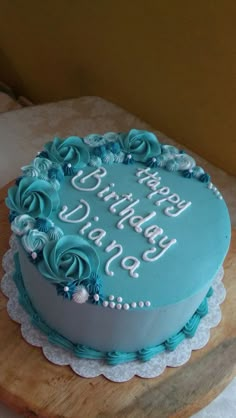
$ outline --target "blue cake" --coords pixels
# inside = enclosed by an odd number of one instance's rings
[[[6,203],[10,211],[11,228],[17,238],[18,252],[15,256],[15,270],[14,279],[19,291],[19,299],[31,317],[34,324],[42,330],[53,343],[71,350],[78,358],[103,359],[112,365],[133,360],[147,361],[162,351],[175,349],[181,341],[194,335],[201,319],[207,312],[212,282],[221,268],[229,247],[231,231],[228,209],[220,192],[212,183],[209,174],[199,167],[191,156],[171,145],[161,144],[156,136],[150,132],[133,129],[127,133],[92,134],[83,138],[72,136],[63,140],[58,138],[48,143],[29,165],[22,167],[22,175],[8,192]]]

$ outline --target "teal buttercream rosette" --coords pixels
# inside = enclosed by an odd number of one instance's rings
[[[20,215],[15,217],[11,224],[11,228],[14,233],[18,236],[22,236],[32,229],[34,229],[36,221],[35,220],[33,217],[23,214],[25,215]]]
[[[30,229],[27,234],[22,237],[21,241],[24,248],[27,252],[27,253],[38,252],[42,251],[45,245],[49,240],[49,239],[48,235],[44,232],[39,231],[36,229]]]
[[[82,139],[76,136],[71,136],[64,140],[56,138],[52,141],[45,144],[44,148],[47,154],[47,158],[54,162],[58,163],[62,165],[69,164],[75,169],[81,168],[87,165],[89,161],[89,152],[87,147],[82,140]]]
[[[20,180],[19,184],[12,187],[8,190],[8,196],[6,199],[6,204],[10,210],[19,214],[26,214],[35,218],[40,216],[49,217],[53,210],[57,210],[59,203],[59,196],[57,192],[50,183],[44,180],[32,178],[33,177],[24,177]]]
[[[90,277],[93,272],[97,272],[99,267],[99,258],[95,250],[82,238],[76,235],[69,235],[61,237],[58,241],[51,241],[47,242],[43,249],[43,259],[38,266],[40,272],[45,278],[54,283],[59,283],[73,280],[79,283],[83,280]]]
[[[158,156],[161,152],[161,146],[157,138],[153,133],[143,130],[132,129],[128,134],[120,134],[119,142],[123,151],[127,153],[132,155],[132,157],[135,161],[142,162],[146,162],[149,158]]]

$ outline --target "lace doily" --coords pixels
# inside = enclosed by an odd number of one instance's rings
[[[110,366],[106,364],[101,360],[92,360],[78,359],[69,352],[64,349],[57,347],[49,343],[45,335],[43,334],[31,324],[29,317],[18,301],[18,291],[12,279],[12,275],[14,271],[14,265],[13,256],[16,250],[16,244],[13,237],[10,240],[10,248],[3,257],[3,267],[6,273],[3,277],[1,284],[2,291],[9,299],[7,305],[7,310],[11,319],[21,324],[21,332],[24,339],[32,346],[41,347],[44,355],[50,362],[62,366],[69,365],[74,372],[80,376],[90,378],[103,375],[110,380],[116,382],[122,382],[130,380],[135,375],[144,378],[151,378],[156,377],[163,373],[166,367],[177,367],[182,365],[190,359],[192,350],[200,349],[206,345],[210,337],[210,329],[217,326],[221,319],[221,314],[220,305],[225,298],[226,292],[222,282],[223,274],[223,268],[214,281],[212,286],[214,291],[213,295],[208,299],[209,313],[203,318],[202,318],[196,333],[193,338],[185,339],[173,352],[166,352],[159,354],[147,362],[134,361],[127,364],[120,364],[116,366]]]

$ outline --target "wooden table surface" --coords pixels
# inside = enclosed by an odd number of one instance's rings
[[[40,348],[33,347],[25,342],[21,336],[19,324],[12,321],[9,317],[6,310],[7,298],[0,293],[0,400],[28,418],[38,417],[43,418],[101,418],[182,417],[188,417],[202,408],[212,401],[236,375],[236,230],[233,229],[231,247],[224,265],[225,269],[224,284],[227,290],[227,296],[225,302],[221,305],[223,318],[219,326],[211,330],[211,339],[207,346],[200,350],[193,352],[189,362],[179,368],[167,368],[161,376],[151,379],[143,379],[136,377],[125,383],[112,383],[102,376],[90,379],[78,377],[68,366],[56,366],[45,359]],[[1,258],[8,248],[10,232],[4,200],[9,184],[0,190],[0,254]],[[2,278],[3,272],[1,268],[0,273]]]

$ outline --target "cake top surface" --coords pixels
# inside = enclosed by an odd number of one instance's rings
[[[76,137],[69,137],[63,141],[57,138],[45,145],[45,149],[27,166],[22,168],[23,175],[9,191],[6,202],[11,211],[10,216],[12,229],[18,236],[30,259],[43,276],[57,287],[58,293],[65,297],[72,298],[76,288],[79,302],[102,303],[104,307],[131,309],[149,309],[178,302],[196,293],[214,278],[223,261],[229,246],[231,230],[227,207],[221,194],[211,182],[210,177],[190,156],[174,147],[160,144],[153,133],[133,129],[127,133],[108,133],[104,135],[89,135],[83,139]]]

